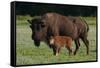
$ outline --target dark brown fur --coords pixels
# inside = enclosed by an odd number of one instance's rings
[[[72,38],[67,36],[51,36],[50,39],[50,44],[52,47],[54,51],[54,55],[56,55],[57,56],[61,49],[61,47],[64,47],[64,44],[65,46],[69,51],[69,56],[72,52],[72,47],[71,49],[72,43]]]
[[[40,18],[36,20],[29,21],[31,24],[32,34],[32,38],[34,41],[36,46],[39,46],[40,45],[40,41],[44,40],[48,43],[50,36],[68,36],[72,38],[75,42],[76,46],[76,48],[74,52],[74,56],[75,55],[79,48],[80,44],[80,43],[79,39],[83,39],[81,40],[85,43],[87,50],[87,54],[89,54],[89,41],[87,40],[88,32],[88,28],[89,28],[86,22],[87,21],[85,21],[80,17],[65,16],[60,14],[54,13],[47,13],[43,15],[42,15],[40,20]]]

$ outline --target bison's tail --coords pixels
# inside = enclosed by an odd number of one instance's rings
[[[89,26],[86,21],[86,20],[83,19],[87,27],[87,33],[89,30]]]
[[[81,18],[86,25],[87,27],[87,33],[89,30],[89,26],[86,21],[86,20],[81,17]]]

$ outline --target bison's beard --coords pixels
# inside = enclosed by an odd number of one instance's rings
[[[35,46],[38,47],[40,46],[40,41],[34,41]]]

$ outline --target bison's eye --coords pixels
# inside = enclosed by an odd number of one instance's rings
[[[45,24],[41,24],[41,27],[45,27]]]

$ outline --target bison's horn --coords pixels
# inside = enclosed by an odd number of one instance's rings
[[[30,20],[27,20],[31,25],[32,23]]]

